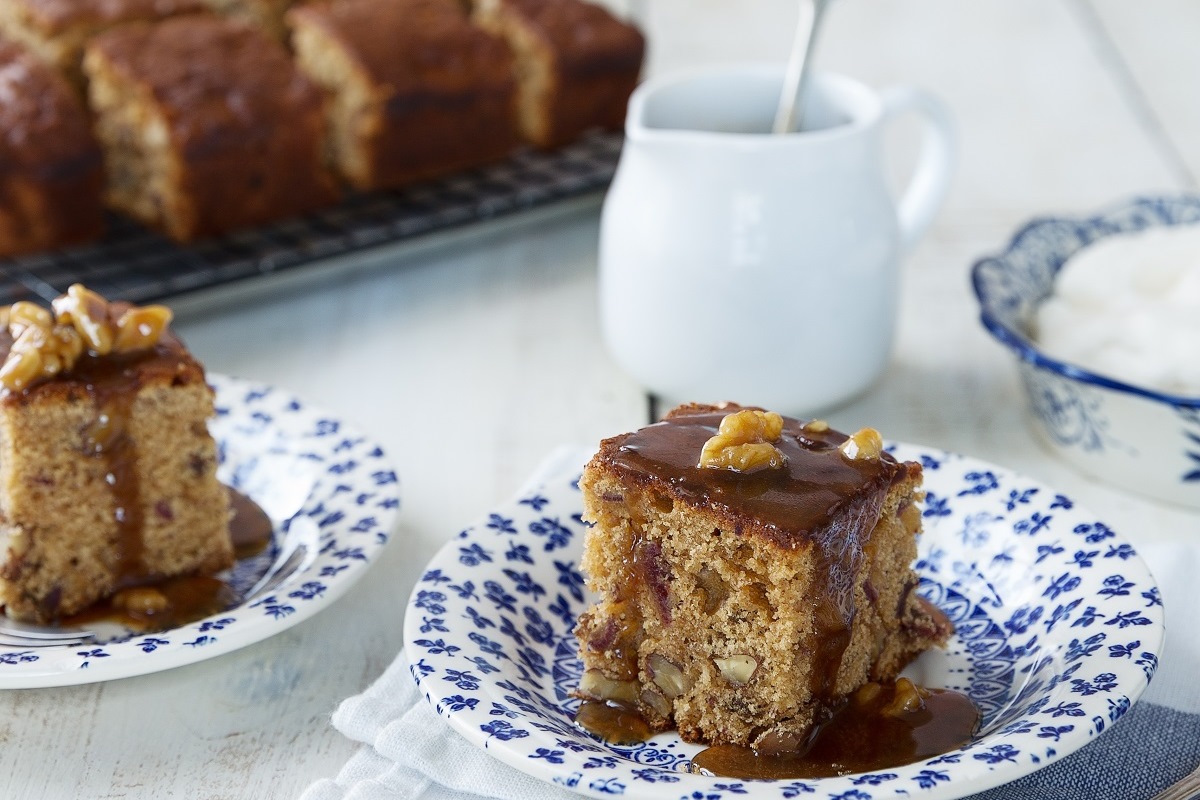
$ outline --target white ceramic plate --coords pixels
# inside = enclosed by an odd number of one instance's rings
[[[1045,486],[982,461],[910,445],[897,445],[896,456],[924,463],[927,492],[919,561],[920,591],[948,614],[957,629],[947,648],[924,653],[906,672],[923,684],[965,691],[984,714],[980,732],[963,748],[925,761],[881,771],[829,779],[750,782],[683,772],[696,748],[667,733],[635,747],[614,747],[595,740],[571,724],[578,702],[569,696],[582,674],[570,629],[589,601],[578,570],[584,529],[576,480],[582,460],[460,534],[435,557],[413,592],[405,622],[406,653],[423,694],[458,731],[495,757],[531,775],[587,795],[722,800],[738,797],[864,800],[901,795],[928,799],[961,797],[1016,779],[1077,750],[1120,718],[1144,690],[1156,669],[1163,636],[1163,608],[1152,577],[1131,546],[1073,501]]]
[[[106,643],[30,648],[0,646],[0,688],[22,688],[82,684],[155,672],[211,658],[260,641],[307,619],[337,599],[362,576],[388,541],[399,506],[398,479],[378,446],[336,419],[305,405],[285,392],[231,378],[209,374],[208,379],[216,390],[217,417],[209,425],[218,444],[220,479],[257,501],[275,523],[272,545],[260,556],[239,562],[227,578],[240,597],[251,588],[276,560],[283,560],[295,545],[304,548],[299,568],[279,586],[221,614],[168,631],[128,636]]]

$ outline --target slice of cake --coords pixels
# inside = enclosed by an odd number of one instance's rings
[[[355,187],[362,190],[389,188],[503,159],[519,144],[516,123],[516,93],[508,48],[501,40],[471,24],[460,6],[448,0],[336,0],[302,5],[288,13],[299,67],[329,93],[327,152],[340,173]]]
[[[582,565],[598,602],[580,617],[575,630],[585,668],[580,694],[633,706],[654,731],[676,727],[685,741],[752,746],[767,752],[796,751],[844,697],[869,680],[890,680],[913,657],[950,636],[947,618],[913,591],[919,580],[912,569],[920,523],[921,466],[890,457],[877,433],[869,428],[848,437],[817,421],[806,423],[755,409],[691,405],[673,410],[662,423],[604,441],[580,480],[588,531]]]
[[[505,38],[515,54],[521,129],[526,139],[540,148],[553,148],[569,142],[591,127],[621,129],[629,97],[637,83],[646,44],[640,32],[602,7],[582,0],[474,0],[474,17],[481,26]]]
[[[0,311],[0,535],[0,600],[8,616],[26,621],[51,622],[81,610],[119,590],[174,576],[213,573],[233,565],[228,494],[216,477],[217,453],[205,423],[214,414],[213,397],[202,367],[167,328],[171,313],[161,306],[134,307],[124,303],[111,303],[78,285],[54,302],[53,312],[24,301]]]
[[[90,38],[107,29],[126,22],[156,20],[179,14],[193,13],[204,9],[203,0],[0,0],[0,32],[27,46],[40,58],[59,71],[83,95],[84,81],[81,65],[85,45]]]
[[[336,201],[336,186],[322,159],[323,99],[319,89],[297,71],[282,45],[246,24],[208,15],[191,15],[155,23],[131,23],[104,33],[88,44],[85,62],[97,135],[105,152],[108,203],[182,242],[309,212]]]
[[[80,101],[61,76],[13,42],[0,38],[0,257],[84,242],[100,236],[103,226],[102,184],[103,176],[100,151],[92,135],[89,119]]]

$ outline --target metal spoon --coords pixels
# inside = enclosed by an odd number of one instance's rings
[[[773,126],[773,133],[780,134],[800,130],[803,116],[803,94],[811,55],[821,20],[831,0],[801,0],[797,28],[785,75],[779,103]]]

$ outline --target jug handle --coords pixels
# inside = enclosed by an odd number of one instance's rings
[[[930,225],[945,199],[948,190],[956,155],[956,134],[952,116],[946,105],[935,96],[923,90],[908,85],[886,88],[882,93],[884,123],[905,112],[915,112],[923,117],[925,124],[920,152],[914,172],[898,204],[898,216],[902,249],[906,254],[913,248]]]

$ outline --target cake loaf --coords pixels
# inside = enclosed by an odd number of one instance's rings
[[[229,496],[216,477],[217,452],[206,422],[214,414],[213,395],[202,368],[167,327],[170,312],[159,306],[140,308],[105,300],[78,285],[54,302],[53,312],[25,301],[0,310],[0,601],[8,617],[45,624],[82,610],[119,590],[175,576],[209,574],[233,565],[233,551],[229,530]]]
[[[0,257],[84,242],[99,236],[103,228],[102,197],[103,174],[99,149],[92,135],[86,112],[63,78],[18,45],[0,37]]]
[[[515,87],[508,48],[502,41],[471,24],[460,6],[449,0],[336,0],[302,5],[288,13],[299,67],[329,93],[327,152],[343,177],[360,190],[390,188],[502,159],[517,146]]]
[[[602,7],[582,0],[474,0],[474,18],[480,25],[504,38],[513,50],[518,81],[519,119],[524,137],[539,148],[552,148],[568,143],[590,128],[619,129],[623,126],[628,100],[638,80],[645,49],[644,39],[638,29],[618,19]]]
[[[192,15],[154,23],[131,23],[104,33],[88,44],[85,62],[97,134],[105,154],[108,203],[182,242],[309,212],[332,203],[337,197],[336,184],[321,160],[323,100],[319,89],[297,71],[282,45],[247,24],[208,15]]]
[[[878,434],[869,428],[848,437],[819,422],[805,423],[754,409],[692,405],[674,410],[659,424],[604,441],[581,479],[586,520],[594,524],[586,536],[582,567],[599,602],[580,616],[575,630],[585,668],[580,696],[634,706],[654,731],[675,727],[686,741],[751,746],[767,752],[795,751],[843,698],[868,681],[892,679],[913,656],[949,637],[949,620],[914,591],[918,580],[912,568],[920,522],[920,464],[897,461],[884,450]]]

